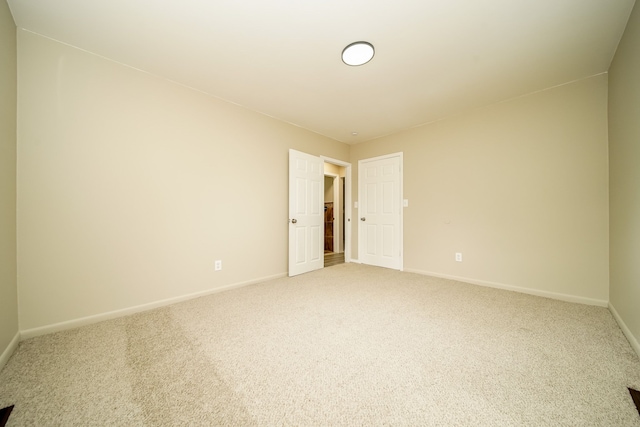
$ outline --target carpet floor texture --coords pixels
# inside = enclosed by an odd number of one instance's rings
[[[640,417],[627,388],[640,389],[640,361],[607,308],[575,304],[453,281],[356,264],[342,264],[292,278],[283,278],[219,293],[154,310],[23,341],[0,374],[0,408],[15,405],[7,426],[425,426],[640,426]]]

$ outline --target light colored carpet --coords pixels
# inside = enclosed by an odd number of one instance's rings
[[[640,361],[607,309],[570,303],[362,265],[343,264],[293,278],[284,278],[217,294],[123,318],[23,341],[0,375],[0,407],[16,404],[8,426],[97,426],[324,425],[479,426],[640,426],[640,418],[626,387],[640,388]]]

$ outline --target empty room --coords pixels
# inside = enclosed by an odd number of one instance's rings
[[[366,426],[640,426],[640,8],[634,0],[340,1],[307,2],[159,1],[0,0],[0,426],[194,426]]]

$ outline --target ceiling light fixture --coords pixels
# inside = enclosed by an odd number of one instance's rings
[[[372,44],[364,41],[359,41],[350,44],[343,49],[342,54],[342,59],[345,64],[352,66],[359,66],[365,64],[371,60],[375,54],[375,50]]]

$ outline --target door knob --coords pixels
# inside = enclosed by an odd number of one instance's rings
[[[293,219],[290,221],[294,224],[297,223],[297,219],[293,218],[295,219]]]
[[[365,217],[361,217],[360,220],[362,221],[366,221],[366,218]]]

